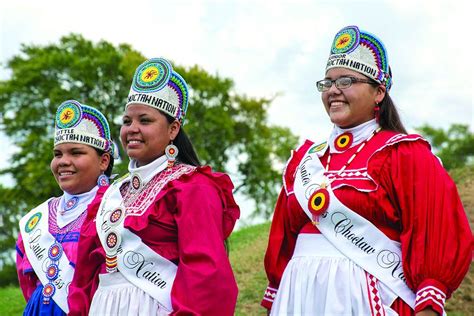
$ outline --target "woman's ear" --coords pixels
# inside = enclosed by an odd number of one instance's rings
[[[100,157],[99,166],[101,171],[104,172],[106,171],[108,167],[110,162],[111,156],[109,153],[103,153]]]
[[[170,124],[168,129],[169,133],[170,140],[174,140],[178,134],[181,126],[180,122],[177,119]]]
[[[384,99],[386,93],[386,89],[385,85],[381,84],[377,86],[376,91],[375,99],[375,103],[378,104]]]

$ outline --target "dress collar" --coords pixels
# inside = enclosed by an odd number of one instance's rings
[[[131,190],[138,190],[140,189],[157,174],[167,168],[167,159],[165,155],[162,155],[150,163],[146,165],[139,167],[136,166],[136,160],[130,160],[128,168],[130,175],[131,187],[130,185]]]
[[[59,228],[63,228],[70,223],[80,216],[86,209],[95,196],[99,186],[95,186],[92,190],[84,193],[72,195],[66,192],[61,196],[57,210],[57,224]]]
[[[331,153],[338,153],[346,151],[348,149],[358,145],[367,139],[379,126],[375,119],[369,121],[352,128],[345,129],[335,126],[330,135],[328,142]]]

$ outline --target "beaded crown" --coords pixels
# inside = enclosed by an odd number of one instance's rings
[[[108,121],[102,113],[96,109],[90,106],[82,104],[75,100],[69,100],[64,102],[58,107],[55,118],[55,133],[54,144],[55,146],[62,143],[82,143],[113,154],[114,146],[111,137]]]
[[[340,30],[336,35],[331,46],[330,55],[327,62],[326,71],[332,68],[339,67],[347,68],[361,73],[374,80],[379,83],[384,84],[388,91],[391,87],[392,83],[392,77],[391,70],[389,66],[387,52],[382,42],[376,36],[364,31],[359,30],[358,26],[347,26]]]
[[[136,69],[125,108],[132,104],[143,104],[157,109],[175,118],[183,124],[188,105],[188,88],[186,82],[178,73],[174,71],[170,63],[165,58],[153,58],[144,62]]]

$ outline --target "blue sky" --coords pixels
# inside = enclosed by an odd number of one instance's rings
[[[49,1],[18,0],[0,2],[0,61],[2,65],[14,55],[19,53],[21,43],[44,44],[57,42],[61,36],[74,32],[94,41],[103,39],[115,44],[128,43],[147,57],[164,57],[184,66],[199,65],[208,71],[234,79],[237,92],[257,97],[277,96],[269,111],[271,123],[287,126],[301,138],[319,138],[327,136],[331,127],[314,83],[324,76],[324,69],[333,37],[338,30],[347,25],[355,25],[380,37],[387,48],[394,79],[391,95],[398,107],[406,127],[411,130],[424,123],[445,128],[454,123],[467,124],[474,128],[472,47],[472,15],[467,1],[403,1],[359,0],[337,1],[296,0],[288,1],[235,0],[225,1],[198,0],[190,1],[161,1],[85,0],[74,2],[53,0]],[[1,66],[0,80],[8,79],[8,72]],[[0,168],[6,165],[8,157],[4,155],[0,160]],[[8,144],[7,140],[0,136],[1,145]]]

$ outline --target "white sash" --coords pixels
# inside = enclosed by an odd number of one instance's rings
[[[382,282],[414,309],[415,304],[415,296],[406,283],[402,265],[402,259],[400,244],[391,240],[373,224],[344,205],[337,199],[329,184],[327,188],[329,195],[329,206],[325,214],[320,217],[317,227],[321,232],[331,243],[335,247],[347,257]],[[320,184],[325,180],[324,169],[319,159],[318,152],[324,152],[327,146],[313,145],[306,153],[297,169],[294,186],[294,193],[300,205],[309,218],[312,219],[312,215],[308,207],[308,200],[313,192],[318,189]]]
[[[123,183],[130,180],[130,176],[125,179],[114,183],[106,192],[102,200],[96,220],[97,231],[102,245],[107,252],[110,248],[107,244],[107,238],[111,233],[115,233],[118,238],[116,251],[118,269],[127,280],[151,296],[161,305],[170,312],[172,311],[171,296],[171,290],[176,275],[177,267],[174,263],[168,260],[155,252],[140,240],[142,239],[123,226],[126,215],[120,188]],[[119,220],[115,222],[111,221],[111,216],[113,212],[121,209],[121,216]]]
[[[46,276],[47,268],[52,262],[48,255],[49,249],[57,241],[49,232],[49,203],[51,198],[31,211],[21,219],[19,223],[24,245],[26,255],[36,275],[42,284],[44,286],[51,282],[56,288],[52,297],[58,306],[67,314],[69,311],[67,300],[69,285],[73,279],[74,269],[70,264],[65,252],[63,252],[57,263],[59,267],[59,272],[56,278],[50,282]]]

